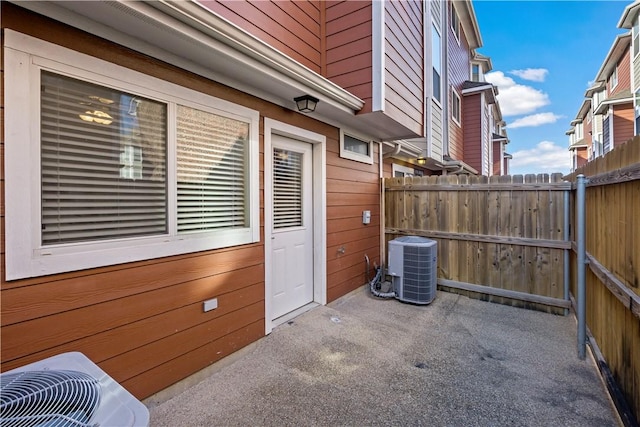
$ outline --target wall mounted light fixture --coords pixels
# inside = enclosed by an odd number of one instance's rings
[[[293,98],[296,103],[299,111],[305,113],[310,113],[315,111],[317,103],[319,102],[319,99],[309,95],[304,95],[299,97]]]
[[[417,159],[417,163],[420,165],[425,165],[426,163],[426,158],[424,157],[418,157]]]

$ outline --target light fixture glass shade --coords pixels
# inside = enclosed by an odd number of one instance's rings
[[[297,105],[298,111],[305,113],[309,113],[315,111],[317,103],[319,102],[319,99],[309,95],[304,95],[299,97],[293,98]]]
[[[426,163],[426,158],[424,157],[418,157],[417,159],[417,163],[420,165],[425,165]]]

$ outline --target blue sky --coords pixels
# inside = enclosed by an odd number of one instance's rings
[[[585,92],[599,70],[617,35],[626,31],[616,27],[624,9],[632,1],[510,1],[474,0],[473,3],[483,43],[477,51],[491,58],[494,69],[486,79],[499,86],[500,93],[498,97],[507,127],[510,142],[506,150],[513,155],[511,174],[569,172],[570,162],[567,131],[581,106]]]

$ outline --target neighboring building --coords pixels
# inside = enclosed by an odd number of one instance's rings
[[[586,164],[591,157],[590,152],[592,145],[593,124],[592,117],[591,99],[587,98],[583,102],[579,111],[576,117],[571,123],[572,127],[566,133],[569,137],[569,149],[571,153],[571,170],[572,172]]]
[[[625,34],[617,36],[594,81],[603,83],[603,96],[599,103],[593,106],[593,114],[602,116],[602,152],[605,154],[635,136],[634,125],[635,118],[633,96],[631,92],[630,65],[631,34]]]
[[[471,2],[309,1],[265,2],[205,1],[132,2],[2,1],[3,44],[2,138],[0,152],[4,166],[0,182],[4,203],[1,238],[2,370],[7,370],[66,351],[81,351],[139,398],[148,397],[266,335],[277,325],[313,306],[335,300],[365,283],[364,256],[379,264],[384,237],[380,217],[380,176],[405,176],[435,173],[492,173],[493,142],[494,124],[495,88],[482,80],[480,69],[490,61],[472,51],[481,44]],[[480,68],[462,64],[460,91],[463,149],[460,153],[460,132],[450,140],[448,39],[457,29],[464,49]],[[295,99],[318,100],[316,110],[300,111]],[[474,142],[465,132],[467,123],[480,129]],[[363,211],[371,211],[371,223],[363,224]]]
[[[618,27],[631,30],[631,67],[630,69],[631,91],[634,95],[634,135],[640,135],[640,45],[640,1],[636,0],[625,8],[618,24]]]

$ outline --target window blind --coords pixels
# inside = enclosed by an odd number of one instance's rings
[[[167,233],[166,146],[166,105],[158,102],[52,73],[43,71],[41,75],[41,239],[43,245],[161,234]]]
[[[302,166],[303,154],[274,147],[273,154],[273,163],[274,167],[273,178],[273,217],[274,229],[277,229],[289,227],[302,226]]]
[[[182,233],[209,230],[247,227],[249,213],[247,183],[248,169],[247,165],[249,125],[248,123],[187,107],[178,105],[177,119],[177,231]]]

